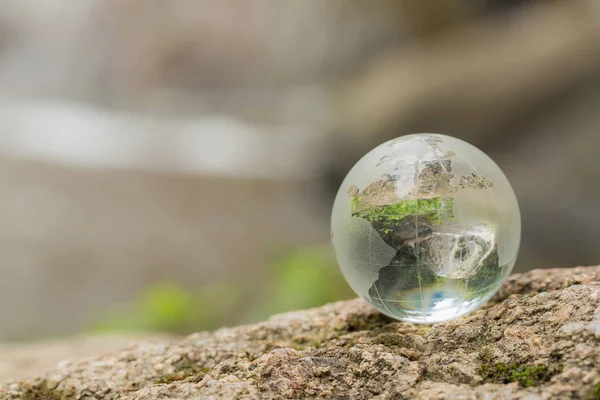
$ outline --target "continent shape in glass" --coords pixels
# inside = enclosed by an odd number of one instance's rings
[[[515,194],[503,172],[487,155],[467,142],[442,134],[412,134],[381,144],[358,161],[345,178],[336,196],[332,214],[332,239],[339,265],[348,283],[357,294],[381,312],[396,319],[417,323],[434,323],[459,317],[480,307],[497,292],[515,263],[520,241],[521,222],[519,208]]]

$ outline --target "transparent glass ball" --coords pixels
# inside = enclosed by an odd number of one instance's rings
[[[440,134],[415,134],[401,137],[378,146],[363,157],[350,171],[341,185],[334,204],[332,218],[332,239],[339,265],[346,279],[355,292],[381,312],[396,319],[418,323],[433,323],[456,318],[481,306],[497,292],[514,265],[520,242],[520,211],[514,192],[502,171],[484,152],[461,140]]]

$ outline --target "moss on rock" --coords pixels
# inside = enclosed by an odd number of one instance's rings
[[[422,216],[427,217],[432,224],[439,225],[445,218],[453,218],[453,200],[450,198],[437,197],[425,199],[413,199],[383,206],[374,206],[366,202],[361,201],[361,197],[356,196],[351,198],[352,212],[352,216],[363,218],[372,223],[382,223],[384,229],[391,229],[395,223],[401,222],[408,217]]]
[[[22,400],[61,400],[74,399],[74,397],[70,397],[64,396],[59,392],[42,385],[42,386],[29,387],[24,391],[23,395]]]
[[[376,398],[410,398],[429,399],[482,398],[523,399],[537,396],[543,398],[600,400],[600,373],[596,367],[599,355],[596,334],[600,318],[597,312],[597,294],[600,289],[600,268],[587,268],[535,271],[515,277],[512,290],[519,291],[494,308],[479,311],[469,316],[427,327],[393,321],[383,316],[359,299],[329,304],[319,308],[278,315],[263,323],[195,334],[185,339],[140,342],[121,351],[63,363],[39,377],[0,385],[0,400],[70,400],[92,398],[99,400],[130,400],[228,398],[234,399],[329,398],[367,399]],[[580,283],[566,288],[549,289],[568,281]],[[503,318],[498,318],[499,308],[506,309]],[[542,296],[531,296],[539,291],[547,292]],[[510,362],[498,363],[500,356]],[[313,340],[320,340],[319,346],[313,346]]]
[[[159,378],[154,382],[157,384],[167,384],[178,381],[190,381],[199,382],[210,370],[210,368],[200,368],[196,369],[192,369],[180,370],[176,372],[165,375]]]
[[[600,400],[600,382],[592,386],[592,387],[587,397],[587,400]]]
[[[523,387],[529,387],[536,386],[543,382],[547,382],[550,378],[561,370],[561,368],[551,367],[543,365],[530,366],[530,365],[514,363],[508,364],[500,363],[494,364],[483,364],[480,369],[481,375],[483,379],[489,382],[500,383],[505,383],[518,382]]]

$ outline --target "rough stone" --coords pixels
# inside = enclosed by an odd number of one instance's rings
[[[344,399],[592,399],[600,398],[600,282],[600,267],[538,270],[510,277],[498,296],[484,308],[461,319],[427,326],[397,322],[383,316],[358,299],[329,304],[319,308],[277,315],[263,323],[194,334],[182,340],[160,340],[140,342],[119,352],[104,354],[99,357],[63,362],[42,376],[0,385],[0,399],[121,399],[134,400],[157,399],[335,398]]]
[[[29,342],[0,344],[0,383],[12,379],[21,379],[48,369],[65,359],[81,358],[116,351],[143,339],[149,340],[148,334],[98,334]],[[165,339],[166,335],[155,335],[154,339]]]

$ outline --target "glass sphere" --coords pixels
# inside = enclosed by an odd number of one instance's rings
[[[341,185],[334,204],[332,216],[332,239],[339,265],[346,279],[355,292],[381,312],[396,319],[418,323],[433,323],[455,318],[472,311],[482,305],[496,293],[514,265],[520,242],[520,211],[514,192],[502,171],[484,152],[461,140],[440,134],[415,134],[401,137],[378,146],[363,157],[350,171]]]

